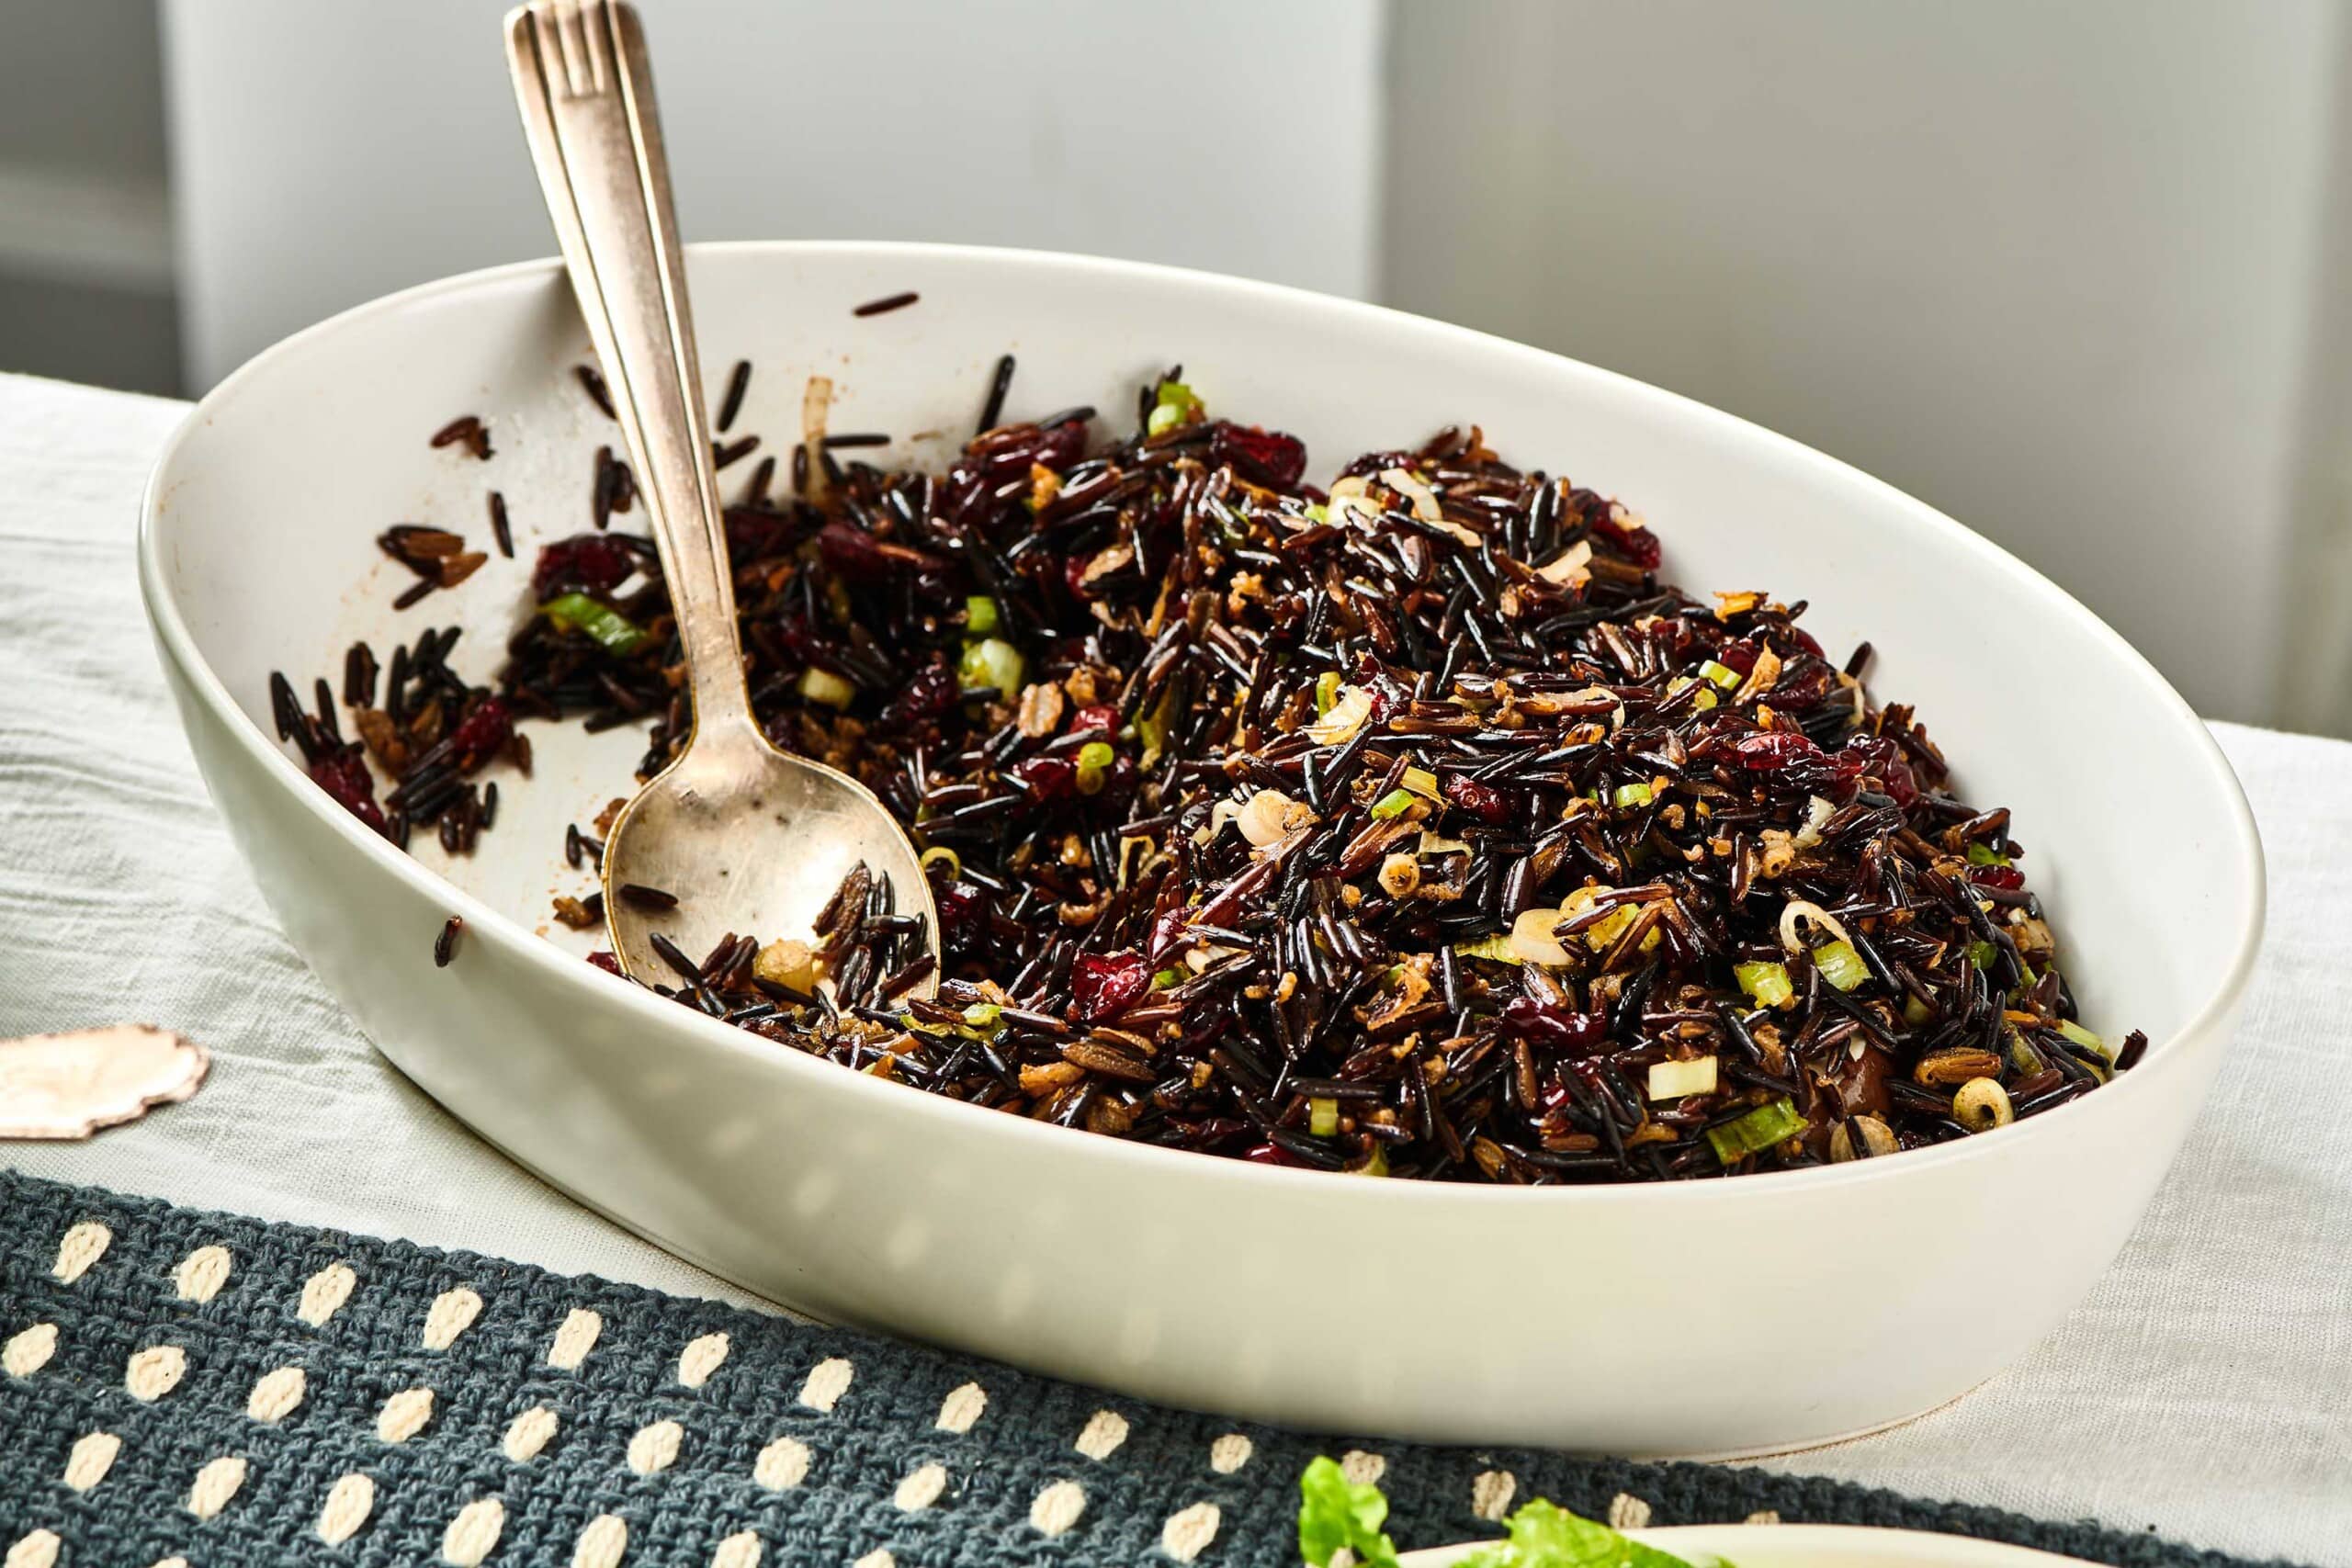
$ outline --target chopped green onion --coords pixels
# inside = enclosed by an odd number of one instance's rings
[[[1305,515],[1312,522],[1317,525],[1327,524],[1329,520],[1329,507],[1320,502],[1308,504],[1305,510]]]
[[[1155,406],[1148,419],[1147,434],[1155,436],[1195,417],[1203,411],[1202,401],[1186,384],[1176,381],[1166,381],[1159,384]]]
[[[1648,1069],[1646,1085],[1647,1098],[1652,1101],[1678,1099],[1688,1095],[1714,1093],[1718,1087],[1718,1059],[1712,1055],[1687,1061],[1668,1061],[1653,1064]]]
[[[1400,815],[1411,806],[1416,796],[1411,792],[1399,788],[1391,791],[1371,807],[1370,815],[1376,819],[1389,819]]]
[[[1968,942],[1965,950],[1966,955],[1977,970],[1989,970],[1995,966],[1997,957],[1996,950],[1992,942],[1980,940]]]
[[[1813,951],[1812,958],[1824,979],[1841,991],[1852,991],[1871,978],[1871,971],[1850,942],[1841,940],[1829,942]]]
[[[1000,623],[999,607],[993,598],[983,596],[972,596],[967,598],[967,632],[973,637],[984,637],[996,631]]]
[[[1720,1161],[1727,1166],[1747,1156],[1767,1149],[1804,1131],[1808,1123],[1784,1096],[1751,1111],[1731,1122],[1707,1130],[1706,1135]]]
[[[2111,1061],[2113,1054],[2104,1040],[2075,1021],[2065,1019],[2057,1024],[2057,1032],[2071,1043],[2097,1053],[2104,1059]]]
[[[1519,955],[1510,932],[1502,932],[1455,945],[1453,950],[1458,956],[1513,963],[1519,962]]]
[[[1400,781],[1403,787],[1431,800],[1441,800],[1437,777],[1431,771],[1415,766],[1408,766]]]
[[[855,687],[838,674],[812,665],[803,671],[798,683],[799,694],[807,700],[839,708],[846,706],[855,696]]]
[[[1338,671],[1327,671],[1318,676],[1315,687],[1315,702],[1318,716],[1328,714],[1336,700],[1343,682]]]
[[[1135,728],[1143,746],[1142,764],[1148,770],[1164,751],[1171,727],[1178,683],[1171,681],[1150,714],[1137,716]]]
[[[1312,1135],[1325,1137],[1335,1135],[1339,1129],[1340,1117],[1338,1100],[1332,1098],[1317,1097],[1309,1099],[1309,1131]]]
[[[1012,644],[997,637],[987,637],[967,643],[958,668],[959,682],[967,689],[992,688],[1007,698],[1016,697],[1021,689],[1023,668],[1022,654]]]
[[[1916,996],[1906,996],[1903,1009],[1903,1017],[1906,1024],[1914,1028],[1924,1027],[1933,1017],[1931,1010]]]
[[[1389,1174],[1389,1167],[1383,1145],[1375,1143],[1369,1156],[1363,1165],[1349,1168],[1345,1173],[1375,1178],[1386,1178]]]
[[[971,1004],[963,1010],[963,1017],[967,1025],[976,1030],[991,1031],[998,1025],[1001,1010],[999,1004],[983,1001]]]
[[[2007,866],[2011,864],[2009,858],[1996,852],[1984,843],[1971,841],[1966,848],[1966,861],[1972,865],[1983,867]]]
[[[2019,1077],[2028,1077],[2043,1070],[2047,1065],[2041,1055],[2014,1030],[2009,1030],[2007,1039],[2007,1055],[2011,1066]]]
[[[1653,802],[1653,788],[1649,783],[1633,783],[1617,786],[1613,796],[1614,804],[1621,808],[1647,806]]]
[[[1107,742],[1092,741],[1081,746],[1077,755],[1075,786],[1081,795],[1091,795],[1099,794],[1104,785],[1108,770],[1116,759],[1114,750]]]
[[[1727,691],[1735,689],[1740,685],[1743,678],[1738,672],[1712,659],[1703,662],[1700,668],[1700,674],[1717,686]]]
[[[1153,977],[1153,988],[1157,990],[1172,988],[1182,982],[1185,977],[1183,970],[1170,966],[1156,972]]]
[[[1733,970],[1738,985],[1760,1006],[1773,1008],[1785,1007],[1793,999],[1794,990],[1791,977],[1783,963],[1767,961],[1736,964]]]
[[[923,851],[919,857],[919,865],[927,873],[933,864],[944,865],[948,879],[952,881],[960,878],[961,871],[960,856],[952,849],[943,846],[934,846]]]
[[[648,634],[618,612],[582,592],[568,592],[541,605],[539,610],[561,629],[585,633],[610,652],[623,656],[635,652],[643,643]]]

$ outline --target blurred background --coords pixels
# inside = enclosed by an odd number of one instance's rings
[[[956,0],[640,0],[657,51],[683,224],[692,237],[909,237],[1066,249],[1207,267],[1377,300],[1505,334],[1632,374],[1787,432],[1915,492],[2033,561],[2131,637],[2206,715],[2352,735],[2352,0],[1987,0],[1938,8],[1854,0],[1192,0],[1182,6]],[[345,306],[418,280],[550,251],[496,40],[502,0],[408,0],[397,7],[260,0],[0,0],[0,368],[190,397],[273,340]],[[2004,642],[2001,605],[1984,606],[1986,643],[2016,680],[2036,679],[2035,649]]]

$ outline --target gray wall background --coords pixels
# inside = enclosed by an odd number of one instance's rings
[[[1867,0],[1203,0],[1177,9],[1049,0],[872,0],[859,6],[642,0],[659,57],[684,223],[695,236],[842,235],[952,239],[1144,256],[1378,299],[1605,364],[1784,430],[1923,496],[2056,576],[2148,653],[2205,713],[2352,734],[2352,0],[1977,0],[1966,6],[1888,6]],[[418,0],[398,8],[253,0],[0,0],[0,366],[151,389],[196,391],[267,342],[344,306],[424,277],[548,251],[495,44],[500,0]],[[2038,673],[1985,605],[1986,656],[2002,680]]]

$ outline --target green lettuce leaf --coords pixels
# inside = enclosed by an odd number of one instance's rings
[[[1301,1479],[1302,1501],[1298,1523],[1300,1553],[1313,1568],[1325,1568],[1340,1547],[1350,1549],[1361,1568],[1396,1568],[1397,1558],[1394,1544],[1381,1529],[1388,1512],[1388,1501],[1376,1485],[1350,1483],[1337,1462],[1325,1455],[1310,1462]]]
[[[1580,1517],[1544,1500],[1534,1499],[1513,1514],[1507,1524],[1508,1539],[1484,1547],[1459,1561],[1456,1568],[1691,1568],[1683,1559],[1633,1540],[1604,1525]]]

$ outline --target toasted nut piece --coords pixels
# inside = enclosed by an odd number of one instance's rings
[[[1831,1131],[1828,1141],[1828,1153],[1832,1163],[1842,1163],[1857,1158],[1873,1157],[1896,1152],[1898,1145],[1894,1135],[1883,1121],[1872,1115],[1861,1115],[1838,1123]]]
[[[1026,738],[1040,739],[1054,734],[1059,726],[1066,705],[1062,687],[1046,682],[1027,685],[1020,694],[1016,722],[1019,732]]]
[[[1953,1116],[1972,1133],[1981,1133],[2009,1124],[2015,1118],[2014,1107],[2006,1089],[1996,1078],[1977,1077],[1964,1083],[1953,1099]]]
[[[807,944],[797,941],[779,939],[762,948],[754,958],[753,972],[758,978],[806,993],[813,989],[816,980],[812,952]]]
[[[1383,863],[1379,874],[1380,886],[1393,897],[1400,899],[1410,896],[1418,887],[1419,881],[1419,869],[1417,858],[1410,854],[1399,852],[1389,854]]]
[[[1973,1079],[1992,1077],[1999,1073],[2001,1063],[1997,1055],[1983,1050],[1964,1047],[1938,1052],[1922,1058],[1914,1068],[1913,1078],[1920,1085],[1931,1087],[1957,1087]]]

